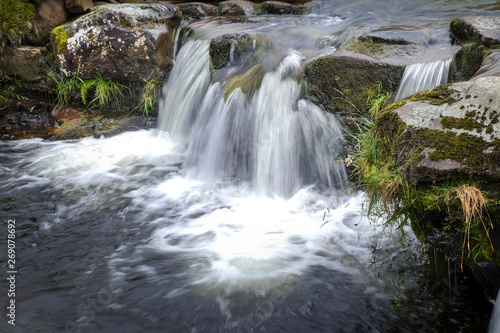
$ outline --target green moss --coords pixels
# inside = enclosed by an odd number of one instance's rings
[[[475,129],[479,129],[479,130],[483,129],[484,125],[478,122],[477,122],[470,117],[462,118],[458,118],[450,116],[445,116],[441,118],[441,123],[444,129],[464,129],[470,131],[474,130]]]
[[[378,58],[384,55],[384,48],[385,44],[380,43],[360,42],[356,42],[345,46],[345,49],[348,50]]]
[[[0,0],[0,51],[6,45],[7,41],[13,44],[20,44],[23,37],[30,32],[35,15],[36,12],[34,3],[39,1],[13,0]]]
[[[90,39],[91,39],[95,36],[94,35],[93,33],[89,33],[88,35],[87,33],[87,38]]]
[[[397,109],[398,109],[403,106],[407,104],[408,98],[401,100],[397,102],[395,102],[386,107],[382,112],[383,113],[389,113]]]
[[[64,29],[64,26],[58,26],[52,30],[52,34],[54,39],[56,49],[58,53],[60,53],[67,49],[67,42],[69,35],[68,31]]]
[[[224,98],[226,101],[233,91],[239,88],[246,94],[251,94],[260,88],[265,72],[264,66],[260,65],[254,66],[244,74],[236,76],[229,81],[226,85],[224,91]]]
[[[457,99],[452,96],[456,91],[449,88],[451,84],[445,84],[447,85],[442,85],[432,90],[428,90],[420,92],[416,94],[409,99],[412,101],[425,101],[433,105],[452,104],[458,101]]]

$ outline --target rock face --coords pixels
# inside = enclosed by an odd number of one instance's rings
[[[242,0],[230,0],[228,1],[224,1],[219,4],[218,10],[218,14],[222,16],[249,16],[254,14],[254,3],[250,1]]]
[[[496,47],[500,46],[500,17],[463,17],[452,21],[450,25],[450,32],[458,39],[462,41],[474,40],[488,47],[496,46]]]
[[[70,16],[65,6],[65,0],[43,0],[40,4],[37,10],[34,21],[34,27],[31,33],[27,35],[27,40],[34,45],[42,46],[48,43],[50,39],[50,32],[56,27],[66,22]]]
[[[401,106],[381,118],[377,126],[389,139],[393,147],[398,165],[404,166],[404,172],[409,182],[419,184],[459,179],[493,181],[492,186],[500,188],[500,101],[498,97],[500,77],[485,77],[472,81],[460,82],[449,85],[441,86],[430,92],[423,92],[401,102]]]
[[[51,43],[61,71],[67,76],[78,76],[83,79],[95,78],[98,73],[105,79],[109,79],[121,81],[141,81],[148,78],[157,70],[164,70],[171,65],[171,57],[174,42],[171,32],[177,23],[180,16],[179,9],[167,3],[156,3],[154,4],[107,5],[96,7],[89,13],[68,24],[55,28],[51,34]]]
[[[401,31],[391,31],[375,32],[367,34],[342,45],[338,51],[333,54],[314,60],[307,66],[306,73],[309,94],[311,99],[329,111],[334,112],[344,111],[351,113],[365,110],[368,97],[376,95],[374,86],[379,85],[379,92],[389,92],[394,96],[398,89],[406,65],[416,57],[425,51],[429,37],[422,33]]]
[[[185,3],[177,5],[181,12],[182,12],[183,16],[195,18],[197,19],[202,18],[209,16],[217,16],[217,7],[213,5],[197,2],[191,2],[189,3]]]
[[[472,78],[474,80],[482,77],[491,76],[500,76],[500,50],[493,50],[487,57],[483,62],[481,67],[475,74]]]
[[[66,7],[70,13],[83,13],[93,8],[93,1],[91,0],[66,0]]]

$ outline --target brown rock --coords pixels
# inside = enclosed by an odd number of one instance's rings
[[[42,46],[46,44],[50,41],[50,32],[56,27],[66,22],[70,16],[65,6],[65,0],[43,0],[40,4],[37,10],[35,18],[32,32],[27,35],[27,40],[31,43],[38,46]]]
[[[66,0],[66,7],[70,13],[83,13],[93,8],[93,1],[91,0]]]

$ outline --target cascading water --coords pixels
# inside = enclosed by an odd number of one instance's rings
[[[500,291],[499,291],[495,304],[491,317],[489,324],[489,328],[488,333],[499,333],[500,331]]]
[[[408,65],[405,69],[397,95],[395,100],[398,101],[412,95],[424,90],[429,90],[443,84],[447,83],[449,70],[451,62],[451,58],[447,60],[440,60],[423,63],[417,63]]]
[[[264,75],[259,89],[252,95],[245,94],[239,88],[227,95],[226,87],[218,82],[209,85],[208,43],[191,39],[181,49],[173,72],[164,88],[165,94],[161,104],[160,129],[183,136],[188,147],[186,165],[188,174],[203,179],[231,178],[242,181],[252,181],[256,193],[289,197],[305,185],[317,182],[325,185],[341,187],[346,175],[343,163],[333,163],[332,159],[342,148],[341,132],[333,116],[322,112],[317,106],[300,98],[300,85],[298,81],[302,57],[297,51],[290,51],[275,69]],[[181,95],[178,89],[171,87],[180,87],[188,91]],[[199,96],[193,101],[193,95]]]

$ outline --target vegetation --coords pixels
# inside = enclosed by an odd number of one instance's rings
[[[58,76],[52,72],[48,74],[52,77],[57,84],[58,88],[58,98],[57,96],[58,105],[65,105],[71,103],[80,103],[91,106],[94,102],[98,107],[103,108],[110,106],[113,103],[119,103],[124,96],[124,92],[130,88],[118,82],[103,79],[99,73],[96,79],[83,80],[78,75],[74,77],[68,78],[64,76]],[[89,96],[93,97],[89,104],[88,102]]]
[[[33,22],[35,15],[35,4],[39,2],[39,0],[0,0],[0,52],[8,42],[14,45],[20,44],[23,36],[30,32],[33,26]]]
[[[141,96],[140,103],[139,107],[148,118],[150,113],[157,112],[156,103],[160,86],[160,81],[153,79],[148,80],[144,79],[146,83],[143,89]]]
[[[369,117],[361,117],[361,121],[357,122],[360,134],[353,135],[355,146],[353,154],[355,167],[353,176],[363,188],[368,197],[368,206],[367,213],[369,217],[386,218],[387,224],[398,223],[398,227],[402,227],[407,221],[411,219],[414,231],[422,241],[425,236],[425,224],[429,222],[429,214],[441,217],[449,223],[442,228],[449,231],[453,228],[454,231],[463,234],[462,252],[462,269],[465,255],[490,259],[494,250],[489,234],[489,228],[493,228],[488,213],[489,202],[478,185],[470,180],[458,180],[451,182],[442,181],[431,185],[412,184],[408,181],[406,171],[408,165],[401,165],[396,159],[394,144],[390,139],[386,128],[380,128],[379,119],[394,116],[390,113],[395,109],[405,104],[407,99],[385,107],[390,96],[380,92],[380,86],[374,90],[378,93],[368,98]],[[431,103],[450,98],[441,94],[439,99],[432,95]],[[454,135],[458,140],[464,138]],[[422,93],[418,98],[424,98]]]

